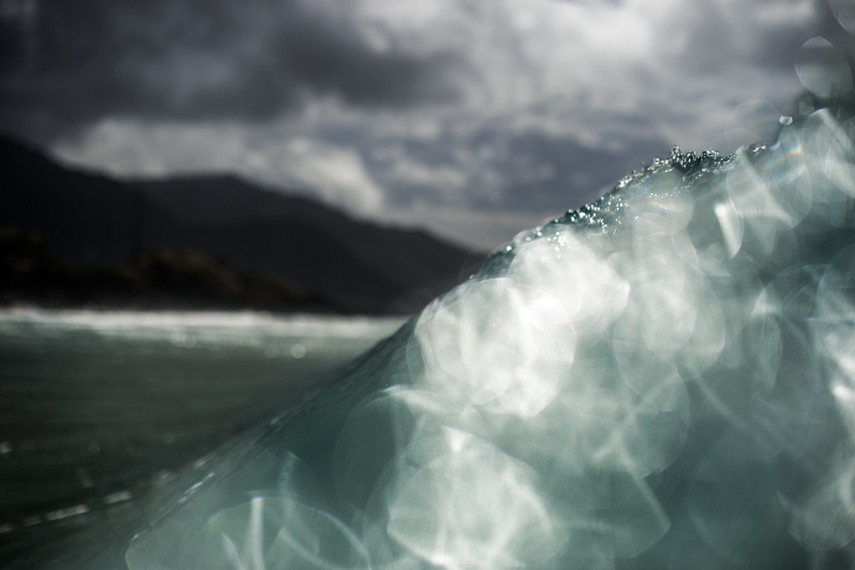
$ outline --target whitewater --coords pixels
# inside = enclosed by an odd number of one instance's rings
[[[287,411],[188,475],[186,489],[161,501],[158,512],[129,545],[124,559],[131,570],[153,569],[562,568],[855,568],[855,120],[844,108],[826,107],[785,119],[774,145],[744,147],[732,156],[675,152],[626,178],[600,200],[530,231],[490,256],[479,273],[433,303],[306,404]]]

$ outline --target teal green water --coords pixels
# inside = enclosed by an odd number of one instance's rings
[[[855,181],[855,119],[842,108],[806,112],[787,122],[774,145],[745,147],[731,157],[678,152],[626,177],[599,201],[528,232],[488,258],[480,272],[428,306],[417,319],[354,364],[314,399],[284,415],[158,495],[159,515],[145,518],[123,559],[130,570],[169,569],[457,569],[739,570],[747,568],[824,570],[855,567]]]

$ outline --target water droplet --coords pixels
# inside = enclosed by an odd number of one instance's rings
[[[290,351],[292,357],[296,359],[301,359],[306,356],[307,350],[303,344],[298,343],[291,346]]]
[[[855,4],[850,0],[829,0],[829,5],[835,17],[840,25],[848,32],[855,35]]]
[[[824,97],[835,97],[843,95],[852,90],[852,75],[843,53],[824,38],[818,36],[808,40],[803,44],[795,63],[796,72],[803,85],[817,96]]]
[[[777,126],[775,125],[781,113],[775,105],[766,99],[751,99],[741,103],[732,110],[726,124],[725,134],[727,143],[729,149],[734,149],[758,142],[771,142],[777,135]]]

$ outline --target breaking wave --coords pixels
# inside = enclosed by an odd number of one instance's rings
[[[352,367],[348,376],[305,407],[280,418],[253,442],[228,457],[159,521],[135,539],[125,556],[130,568],[508,568],[615,568],[632,559],[634,568],[714,568],[792,565],[830,568],[844,559],[855,564],[855,321],[855,121],[839,109],[821,109],[783,128],[774,146],[746,148],[732,157],[678,153],[630,176],[598,202],[538,228],[491,256],[480,273],[430,305],[420,316]]]
[[[603,199],[525,234],[487,260],[481,272],[426,308],[422,314],[351,367],[345,378],[306,405],[281,416],[241,447],[227,454],[131,543],[125,558],[131,570],[308,568],[327,569],[664,568],[855,567],[855,171],[855,120],[842,108],[829,107],[786,118],[774,145],[746,147],[729,157],[679,152],[625,178]]]

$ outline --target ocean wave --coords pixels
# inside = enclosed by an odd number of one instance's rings
[[[303,409],[281,417],[240,451],[224,460],[132,542],[125,559],[132,570],[147,568],[613,568],[631,561],[638,568],[816,565],[853,559],[855,458],[855,208],[855,120],[840,108],[823,108],[783,127],[774,146],[745,148],[733,156],[675,153],[626,178],[601,200],[525,234],[491,256],[480,273],[436,301],[397,334],[354,365],[347,377]]]
[[[344,378],[299,409],[289,411],[204,468],[206,473],[134,539],[125,556],[129,569],[187,568],[586,568],[838,568],[855,566],[855,143],[855,120],[843,106],[803,107],[799,115],[784,118],[774,145],[744,147],[732,156],[676,151],[624,179],[602,199],[524,234],[488,258],[479,273],[427,307],[424,312],[354,364]],[[800,72],[826,96],[839,87],[803,65]]]

